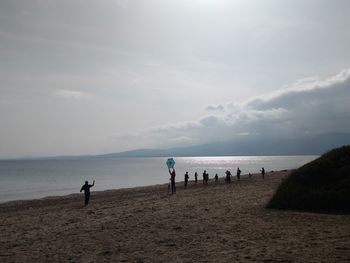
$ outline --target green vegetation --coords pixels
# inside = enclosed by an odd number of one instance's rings
[[[330,151],[319,158],[303,166],[296,170],[287,178],[281,184],[267,206],[269,208],[285,209],[308,210],[342,211],[350,213],[350,144]]]

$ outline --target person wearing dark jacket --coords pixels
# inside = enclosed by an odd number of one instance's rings
[[[186,172],[184,176],[184,187],[187,188],[188,181],[189,179],[189,175],[187,171]]]
[[[176,191],[176,187],[175,182],[176,173],[174,168],[172,168],[172,172],[170,169],[169,167],[169,173],[171,177],[170,176],[171,184],[171,190],[173,195]]]
[[[265,176],[265,170],[263,166],[261,170],[262,178],[263,180]]]
[[[236,175],[238,180],[240,180],[241,171],[238,166],[237,170],[237,174]]]
[[[87,206],[89,202],[90,196],[90,188],[94,186],[95,182],[95,180],[93,180],[93,184],[92,185],[88,184],[88,181],[85,181],[85,184],[81,187],[80,191],[81,193],[84,189],[85,199],[85,206]]]

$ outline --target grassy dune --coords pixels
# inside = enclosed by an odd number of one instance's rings
[[[307,210],[321,210],[350,212],[350,144],[330,151],[323,155],[319,158],[303,166],[296,170],[288,177],[283,181],[267,205],[268,208]]]

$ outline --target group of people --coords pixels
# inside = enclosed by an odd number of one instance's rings
[[[171,189],[171,193],[174,194],[176,191],[176,185],[175,181],[176,173],[174,168],[169,168],[170,179],[169,180],[168,191],[169,193]],[[202,182],[204,185],[208,184],[209,179],[209,175],[205,169],[202,176]],[[225,182],[227,183],[231,183],[232,174],[228,169],[225,173]],[[187,170],[184,176],[184,188],[186,189],[188,185],[189,178],[189,174]],[[238,166],[236,174],[237,180],[240,180],[241,176],[240,178],[242,172]],[[198,180],[198,174],[196,171],[194,174],[194,183],[197,184]],[[265,178],[265,170],[263,166],[261,170],[261,174],[263,179]],[[217,183],[219,178],[217,172],[214,177],[214,182]],[[249,178],[253,177],[252,176],[250,172],[249,174]]]
[[[176,193],[176,184],[175,182],[176,172],[174,168],[169,168],[170,180],[169,178],[168,192],[170,192],[170,189],[172,194]],[[88,181],[85,181],[85,184],[81,187],[80,192],[84,191],[84,195],[85,197],[84,202],[85,206],[87,206],[89,202],[90,196],[90,188],[94,186],[95,182],[95,180],[93,180],[93,184],[89,184]],[[232,174],[228,169],[225,173],[225,182],[227,183],[231,183]],[[209,174],[204,169],[203,176],[203,184],[208,184],[209,178]],[[184,176],[184,187],[187,188],[188,183],[189,179],[189,175],[187,171],[186,172]],[[238,180],[240,180],[241,171],[238,167],[236,175]],[[198,174],[196,171],[194,175],[194,181],[196,185],[198,181]],[[263,180],[265,177],[265,171],[264,167],[260,170]],[[218,181],[218,174],[216,173],[214,177],[214,180],[216,184]],[[251,174],[249,172],[249,178],[251,178]]]
[[[204,170],[203,175],[203,184],[208,184],[209,178],[209,174],[205,171],[207,170]]]
[[[231,183],[231,179],[232,175],[230,171],[228,169],[225,173],[226,177],[225,175],[225,182],[227,183]],[[241,171],[239,167],[237,169],[236,176],[239,181],[240,179]]]

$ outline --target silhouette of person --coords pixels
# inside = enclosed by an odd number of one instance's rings
[[[176,191],[176,187],[175,182],[176,173],[174,168],[172,168],[172,172],[170,169],[169,167],[169,173],[171,177],[170,176],[171,184],[171,190],[173,195]]]
[[[205,171],[207,170],[204,170],[203,175],[203,184],[208,184],[209,176],[209,174]]]
[[[198,175],[196,171],[194,175],[195,179],[195,184],[197,184],[198,179]]]
[[[216,172],[215,177],[215,182],[218,182],[218,174]]]
[[[226,180],[225,178],[226,183],[231,183],[231,173],[228,169],[225,173],[226,175]]]
[[[237,174],[235,175],[237,175],[237,179],[240,180],[240,177],[241,171],[238,166],[237,170]]]
[[[93,180],[93,184],[91,185],[88,184],[88,181],[85,181],[85,184],[81,187],[80,191],[81,193],[84,189],[85,199],[85,206],[87,206],[89,202],[90,196],[90,188],[94,186],[95,182],[95,180]]]
[[[189,178],[189,177],[187,170],[184,176],[184,185],[186,189],[187,187],[187,186]]]
[[[265,170],[263,166],[261,170],[262,177],[264,180],[265,174]]]

